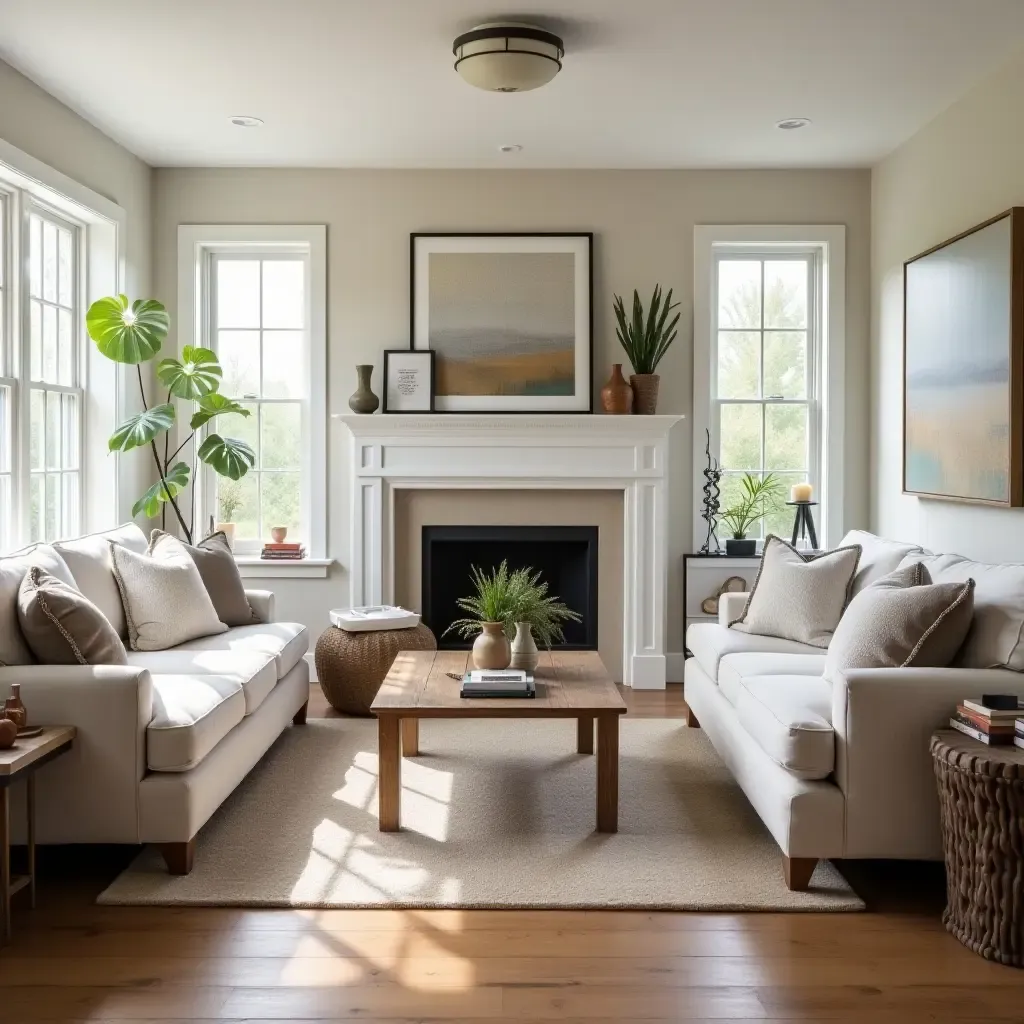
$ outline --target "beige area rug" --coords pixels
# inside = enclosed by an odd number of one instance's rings
[[[829,862],[818,864],[809,893],[790,893],[784,884],[780,851],[701,731],[686,728],[680,720],[626,719],[621,722],[620,831],[613,835],[595,834],[595,758],[575,753],[575,720],[422,721],[420,757],[402,761],[402,832],[383,835],[377,828],[376,721],[311,719],[305,728],[290,728],[199,834],[192,874],[169,877],[156,850],[148,847],[99,897],[100,904],[281,907],[614,908],[789,911],[853,911],[865,906]]]

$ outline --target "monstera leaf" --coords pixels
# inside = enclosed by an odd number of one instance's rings
[[[208,436],[198,450],[199,458],[221,475],[236,481],[244,476],[255,463],[255,454],[250,446],[241,440],[230,438],[225,438],[215,433]]]
[[[237,414],[248,418],[252,413],[236,401],[218,393],[214,392],[203,396],[198,403],[199,409],[191,418],[190,425],[192,430],[196,430],[218,415],[231,414]]]
[[[187,400],[198,400],[207,395],[217,391],[222,375],[222,370],[213,351],[206,348],[187,346],[182,350],[182,359],[166,358],[159,363],[156,370],[159,381],[175,396]]]
[[[147,444],[162,432],[170,429],[174,422],[175,410],[171,404],[162,404],[151,409],[143,411],[122,423],[108,441],[108,450],[125,452]]]
[[[87,331],[103,355],[119,363],[136,364],[146,361],[158,352],[169,329],[170,321],[164,305],[154,300],[135,300],[131,304],[125,295],[100,298],[90,306],[86,316]]]
[[[142,497],[133,506],[131,516],[135,517],[142,513],[148,518],[155,518],[159,513],[161,505],[182,492],[188,484],[190,472],[189,466],[183,462],[178,462],[165,474],[166,488],[163,481],[159,481],[148,489]]]

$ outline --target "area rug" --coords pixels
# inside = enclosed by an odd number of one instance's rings
[[[595,834],[595,758],[575,753],[575,720],[422,721],[420,757],[402,760],[402,832],[385,834],[377,830],[376,721],[348,719],[311,720],[305,728],[290,728],[199,834],[192,874],[169,877],[157,850],[148,847],[98,898],[99,904],[276,907],[613,908],[757,911],[853,911],[865,906],[830,863],[819,863],[807,893],[791,893],[784,884],[780,851],[702,732],[673,719],[626,719],[621,722],[619,833]]]

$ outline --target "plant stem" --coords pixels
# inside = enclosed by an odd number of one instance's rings
[[[166,465],[162,467],[155,439],[151,439],[150,444],[154,460],[165,495],[170,502],[180,525],[186,536],[186,541],[191,544],[191,533],[186,526],[177,503],[171,494],[166,481]],[[148,411],[148,406],[140,364],[136,364],[138,381],[144,410]]]

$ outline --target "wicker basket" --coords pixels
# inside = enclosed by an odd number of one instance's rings
[[[370,716],[370,707],[399,650],[437,650],[436,640],[430,629],[422,624],[406,629],[353,632],[331,627],[321,634],[315,647],[315,665],[321,689],[332,707],[343,713],[362,716]]]

